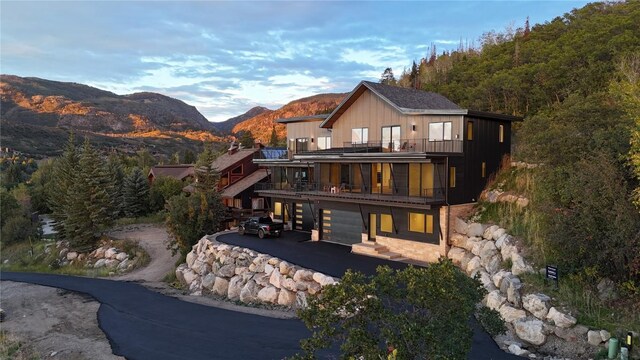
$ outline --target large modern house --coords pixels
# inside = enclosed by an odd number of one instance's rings
[[[522,119],[518,117],[463,109],[440,94],[362,81],[331,114],[284,119],[278,120],[287,126],[288,154],[279,159],[262,159],[253,161],[269,168],[272,181],[256,185],[256,191],[267,199],[275,217],[287,222],[293,230],[311,231],[313,240],[327,241],[351,246],[353,252],[395,259],[410,259],[423,262],[432,262],[447,254],[450,223],[453,214],[462,206],[476,201],[491,174],[497,171],[503,158],[511,152],[511,123]]]

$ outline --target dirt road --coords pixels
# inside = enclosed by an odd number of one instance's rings
[[[122,239],[128,239],[136,241],[147,251],[151,259],[150,263],[146,266],[135,270],[127,274],[112,278],[116,280],[135,281],[142,281],[152,283],[160,283],[168,273],[174,270],[178,255],[172,256],[171,252],[166,248],[169,236],[164,225],[132,225],[119,228],[107,234],[113,238]]]
[[[1,281],[0,302],[7,315],[1,326],[3,331],[7,331],[29,345],[43,358],[78,360],[112,360],[125,358],[113,355],[110,344],[98,325],[97,314],[100,304],[96,301],[89,297],[59,289],[48,287],[8,281]]]

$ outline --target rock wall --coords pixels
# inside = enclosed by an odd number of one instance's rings
[[[228,299],[245,303],[256,303],[275,304],[293,308],[307,307],[307,296],[320,293],[323,287],[336,283],[335,279],[327,275],[297,266],[266,254],[258,253],[252,250],[220,243],[216,241],[214,237],[205,236],[197,243],[187,255],[186,262],[178,266],[176,273],[178,280],[188,288],[191,295],[214,294]]]
[[[78,264],[82,265],[86,268],[105,268],[110,270],[110,274],[123,273],[132,270],[137,264],[138,260],[136,257],[130,258],[129,254],[110,245],[104,245],[89,253],[80,253],[70,250],[68,242],[64,241],[59,241],[55,243],[55,250],[52,244],[45,246],[45,253],[49,253],[52,251],[58,251],[57,262],[57,266],[61,267],[65,266]]]
[[[590,330],[586,327],[578,324],[576,318],[566,311],[553,303],[553,299],[542,293],[526,293],[519,275],[534,272],[534,268],[526,262],[515,243],[515,239],[502,228],[495,225],[490,226],[477,223],[467,223],[456,217],[453,226],[454,234],[450,237],[451,248],[448,254],[453,263],[472,277],[477,275],[488,293],[483,301],[484,305],[499,312],[507,324],[508,332],[506,336],[500,336],[496,339],[501,347],[517,355],[526,356],[536,352],[565,356],[570,358],[587,357],[596,353],[598,349],[594,347],[608,341],[610,335],[606,331]]]

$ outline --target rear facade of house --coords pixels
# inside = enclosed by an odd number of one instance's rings
[[[422,262],[432,262],[446,255],[451,216],[476,201],[490,176],[497,171],[503,158],[510,153],[511,123],[519,118],[464,109],[438,94],[362,81],[331,114],[279,120],[287,126],[288,153],[280,159],[254,160],[269,169],[270,181],[255,188],[267,200],[275,218],[283,220],[291,229],[311,232],[314,240],[327,241],[351,246],[353,252],[395,259],[410,259]]]

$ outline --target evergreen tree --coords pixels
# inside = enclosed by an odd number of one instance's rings
[[[249,130],[245,130],[247,131],[243,131],[240,137],[239,142],[240,140],[240,145],[245,148],[252,148],[254,145],[255,141],[252,132]]]
[[[396,80],[394,76],[392,68],[389,67],[384,70],[383,74],[382,74],[379,82],[382,84],[389,85],[396,85]]]
[[[278,139],[276,130],[275,125],[272,128],[272,130],[270,138],[269,145],[273,147],[277,146],[278,142]]]
[[[68,238],[69,234],[67,234],[65,224],[69,216],[70,200],[70,196],[72,188],[76,182],[77,175],[79,164],[79,158],[76,146],[74,142],[74,136],[71,132],[64,151],[62,157],[55,162],[54,165],[52,180],[52,188],[56,190],[51,192],[49,198],[49,206],[52,211],[51,216],[54,221],[53,227],[61,238]]]
[[[418,89],[420,88],[419,69],[418,65],[416,64],[415,59],[412,64],[410,75],[410,79],[411,85],[413,88]]]
[[[110,178],[109,195],[112,202],[112,215],[115,219],[124,216],[124,187],[125,173],[120,159],[116,156],[111,155],[109,158],[107,164],[107,172]]]
[[[201,192],[207,192],[216,190],[219,179],[219,174],[213,166],[213,163],[217,157],[213,149],[213,143],[206,143],[203,152],[199,156],[195,166],[196,189]]]
[[[124,189],[124,211],[127,217],[135,217],[145,215],[149,209],[149,194],[150,190],[148,180],[144,175],[140,168],[136,168],[125,178]]]
[[[196,159],[196,156],[193,151],[189,150],[185,150],[183,160],[182,162],[185,164],[191,164],[195,163]]]

